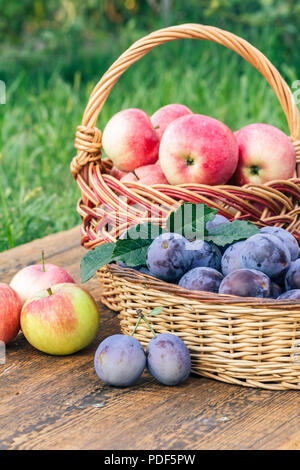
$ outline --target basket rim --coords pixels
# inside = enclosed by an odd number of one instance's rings
[[[128,282],[141,284],[147,288],[150,288],[171,294],[208,304],[217,304],[241,306],[246,305],[253,308],[264,309],[270,308],[275,306],[283,309],[284,310],[295,310],[299,311],[300,307],[300,300],[280,299],[247,297],[243,297],[225,294],[213,293],[202,291],[193,291],[171,283],[158,279],[153,276],[147,275],[131,268],[126,268],[114,263],[105,266],[98,271],[99,274],[102,270],[107,270],[113,275],[121,278]]]

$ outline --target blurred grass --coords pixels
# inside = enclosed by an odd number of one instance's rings
[[[76,203],[79,196],[79,191],[69,171],[69,164],[75,152],[73,146],[75,131],[80,121],[91,90],[108,66],[136,39],[146,33],[130,20],[118,33],[101,33],[98,44],[81,44],[65,41],[58,50],[43,50],[41,54],[33,49],[13,48],[13,54],[8,46],[1,56],[9,58],[6,68],[0,64],[0,78],[4,77],[7,85],[6,105],[0,106],[0,251],[7,249],[45,235],[70,228],[79,223],[80,219],[76,212]],[[107,121],[115,112],[128,107],[139,107],[151,114],[159,107],[171,102],[184,103],[195,112],[210,115],[223,121],[234,130],[252,122],[268,122],[288,132],[285,118],[274,93],[260,74],[233,52],[215,44],[197,41],[185,40],[171,43],[158,47],[127,71],[121,78],[111,93],[98,120],[98,128],[103,129]],[[294,54],[290,57],[282,53],[280,39],[272,27],[260,29],[260,35],[234,31],[251,41],[268,56],[279,69],[289,83],[297,78],[298,65],[294,60]],[[73,49],[69,57],[68,45]]]

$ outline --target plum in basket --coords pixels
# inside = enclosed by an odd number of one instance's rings
[[[220,269],[222,255],[218,247],[212,243],[207,242],[202,240],[196,240],[190,243],[190,247],[192,247],[194,254],[193,261],[191,269],[198,267],[209,267],[218,270]]]
[[[284,229],[283,228],[275,227],[267,226],[269,227],[264,227],[260,229],[260,233],[264,233],[273,235],[275,236],[283,242],[290,252],[291,256],[291,260],[293,261],[297,259],[299,251],[299,248],[298,243],[296,239],[291,233]]]
[[[193,269],[189,271],[181,278],[179,282],[179,286],[192,290],[206,291],[213,292],[217,293],[223,277],[221,273],[214,269],[205,267],[199,267]]]
[[[244,297],[259,297],[263,298],[270,297],[271,293],[271,285],[270,280],[267,275],[259,271],[252,269],[239,269],[227,275],[223,280],[221,284],[219,289],[219,293],[222,294],[234,295]]]
[[[285,299],[296,300],[300,299],[300,289],[294,289],[285,292],[278,297],[278,299]]]
[[[184,273],[190,269],[193,261],[193,250],[189,249],[190,242],[184,237],[176,233],[164,233],[155,238],[149,247],[147,253],[146,258],[147,266],[153,275],[158,278],[168,282],[176,282]]]
[[[290,252],[283,242],[273,235],[263,233],[259,233],[250,237],[246,240],[241,248],[241,252],[240,259],[242,268],[253,269],[263,272],[272,279],[277,278],[289,268],[291,261],[291,257]]]
[[[300,258],[295,261],[291,263],[290,267],[286,274],[285,279],[285,286],[286,290],[289,290],[300,289]]]
[[[226,276],[230,273],[236,270],[241,268],[241,263],[240,259],[241,249],[244,244],[244,241],[239,241],[229,246],[225,251],[222,258],[221,263],[222,273]]]
[[[271,298],[276,299],[283,293],[283,288],[281,286],[274,282],[271,282],[271,290],[270,294]]]
[[[222,223],[230,223],[230,221],[225,217],[220,214],[216,214],[213,220],[207,222],[206,226],[207,230],[210,230],[215,227]]]

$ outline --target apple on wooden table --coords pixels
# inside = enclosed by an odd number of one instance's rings
[[[0,283],[0,341],[7,343],[11,341],[18,333],[20,329],[20,317],[22,306],[21,300],[18,295],[9,285],[4,283]]]
[[[24,305],[21,312],[21,327],[24,334],[29,343],[37,349],[43,352],[54,355],[68,355],[77,352],[90,344],[95,337],[99,326],[99,316],[97,306],[93,298],[85,289],[78,285],[71,283],[63,283],[54,286],[47,290],[43,290],[27,301]]]
[[[43,254],[42,252],[42,264],[30,265],[20,270],[13,278],[10,285],[18,294],[22,302],[23,303],[29,299],[38,292],[53,286],[53,285],[63,283],[74,283],[74,280],[67,271],[60,267],[52,264],[45,264]]]

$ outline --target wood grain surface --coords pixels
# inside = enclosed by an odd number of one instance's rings
[[[118,317],[99,303],[99,282],[94,278],[86,286],[98,302],[101,322],[97,338],[88,348],[72,356],[64,357],[53,357],[39,352],[29,345],[21,333],[7,348],[6,364],[0,366],[0,449],[103,449],[107,450],[128,449],[148,449],[152,450],[173,449],[300,449],[300,395],[298,391],[277,392],[229,385],[212,380],[192,376],[182,385],[175,387],[162,386],[145,372],[139,383],[129,388],[113,388],[102,383],[96,376],[93,366],[93,356],[98,343],[109,335],[119,332]],[[45,250],[47,261],[61,266],[68,270],[76,281],[80,281],[80,260],[85,251],[79,244],[79,227],[69,231],[58,233],[16,248],[0,254],[0,282],[9,282],[16,271],[26,265],[39,262],[41,250]]]

